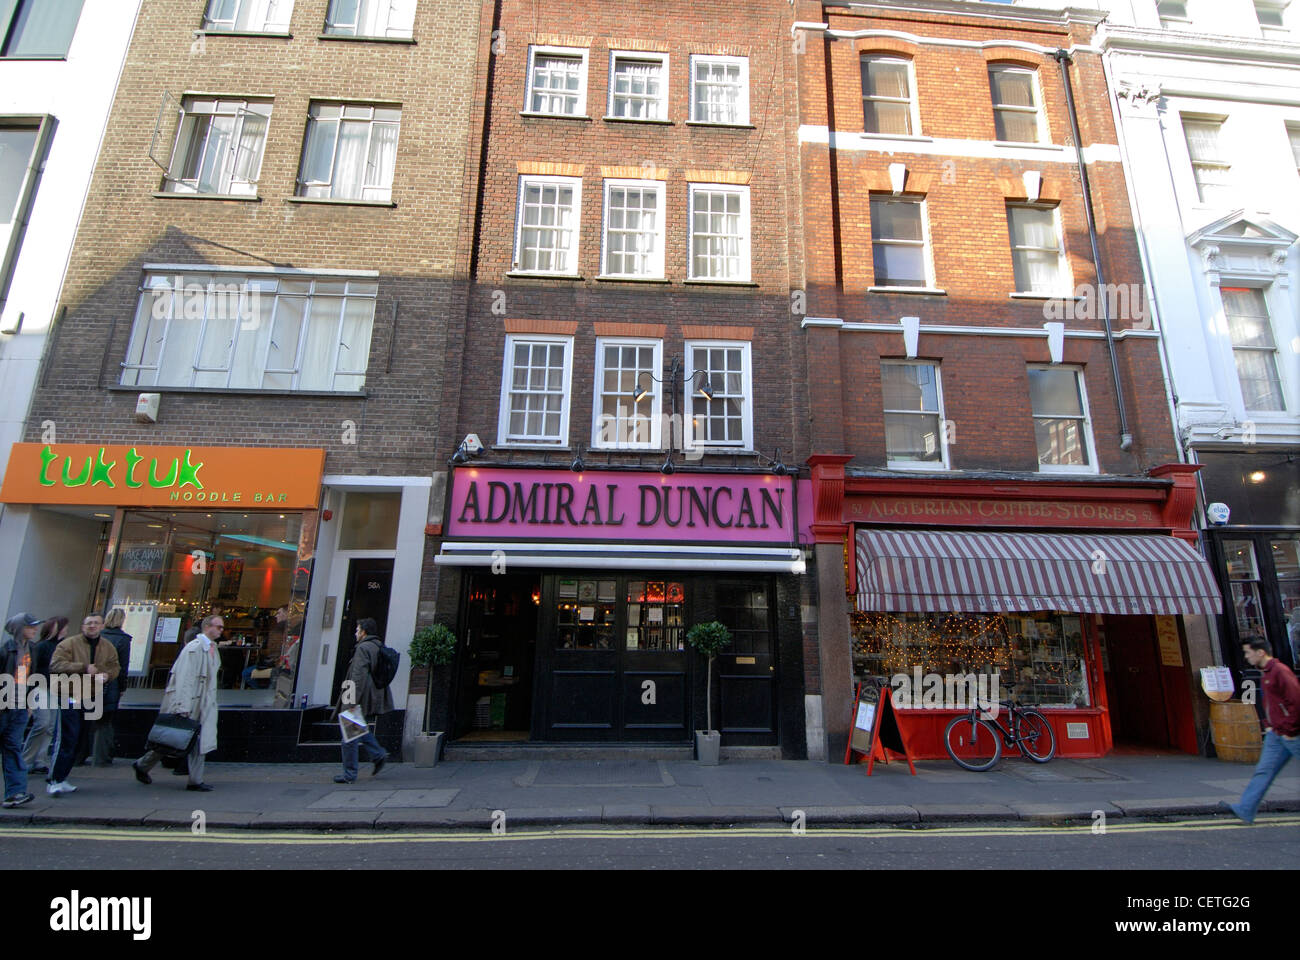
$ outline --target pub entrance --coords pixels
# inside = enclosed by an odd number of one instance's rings
[[[464,610],[465,644],[454,723],[456,738],[469,742],[495,741],[499,742],[530,740],[541,577],[535,575],[476,573],[469,575]]]

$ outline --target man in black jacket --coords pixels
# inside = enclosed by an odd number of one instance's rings
[[[367,724],[395,708],[389,686],[377,687],[372,676],[384,642],[376,634],[379,626],[373,618],[362,618],[358,623],[356,631],[357,642],[341,692],[337,710],[341,714],[354,707],[358,708]],[[378,774],[389,758],[370,730],[359,737],[342,743],[343,774],[334,777],[335,783],[353,783],[358,777],[358,755],[361,748],[365,749],[368,761],[375,763],[372,775]]]
[[[27,770],[22,757],[23,740],[28,720],[26,705],[28,683],[31,676],[36,628],[42,621],[21,612],[6,623],[5,630],[9,637],[0,648],[0,673],[8,677],[16,703],[0,709],[0,762],[3,768],[4,792],[3,807],[10,808],[30,802],[34,796],[28,792]]]

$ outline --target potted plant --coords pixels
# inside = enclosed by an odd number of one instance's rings
[[[713,621],[694,625],[687,633],[687,642],[699,652],[708,657],[708,665],[706,689],[706,730],[696,730],[695,735],[697,761],[707,765],[717,765],[720,753],[720,733],[712,728],[712,668],[716,655],[731,642],[731,634],[721,622]]]
[[[413,636],[408,652],[413,668],[428,670],[444,666],[452,661],[456,644],[456,637],[448,627],[442,624],[423,626]],[[418,767],[430,767],[436,765],[440,757],[444,733],[440,730],[426,733],[422,732],[416,735],[414,747],[414,765]],[[430,688],[438,686],[442,678],[435,676]]]

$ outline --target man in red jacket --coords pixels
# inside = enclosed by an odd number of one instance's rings
[[[1300,682],[1289,668],[1271,655],[1271,647],[1267,640],[1253,639],[1243,644],[1244,656],[1248,663],[1262,672],[1261,684],[1266,720],[1264,740],[1260,758],[1252,776],[1237,804],[1222,804],[1247,824],[1253,822],[1260,803],[1272,782],[1293,755],[1300,759]]]

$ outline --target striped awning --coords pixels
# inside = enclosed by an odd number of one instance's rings
[[[1043,610],[1119,614],[1219,614],[1222,600],[1210,566],[1188,544],[1173,536],[1122,536],[859,529],[856,535],[857,609],[864,612],[994,612]]]

